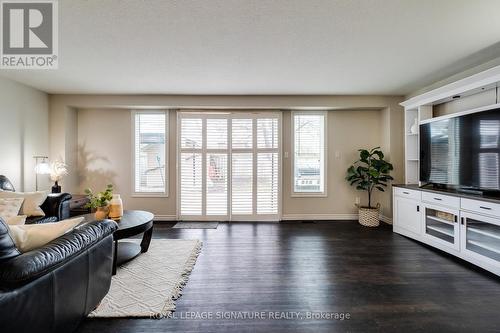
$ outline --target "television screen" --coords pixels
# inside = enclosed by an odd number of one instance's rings
[[[420,125],[420,178],[422,182],[466,188],[495,191],[500,191],[500,109],[494,109],[430,122]]]

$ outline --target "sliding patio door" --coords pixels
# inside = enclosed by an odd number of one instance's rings
[[[179,219],[188,220],[222,220],[226,221],[249,220],[279,220],[280,208],[280,131],[281,121],[279,113],[269,112],[248,113],[243,112],[211,113],[182,112],[178,114],[178,176],[179,196],[178,205]]]

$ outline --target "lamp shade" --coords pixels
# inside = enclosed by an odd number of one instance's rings
[[[50,174],[50,166],[45,160],[41,162],[36,164],[35,169],[36,174]]]

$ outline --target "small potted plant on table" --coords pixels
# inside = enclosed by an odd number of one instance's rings
[[[359,223],[364,226],[375,227],[379,225],[379,215],[380,203],[372,207],[372,194],[375,189],[384,192],[384,189],[393,178],[390,173],[393,169],[392,164],[384,160],[384,155],[379,146],[370,150],[362,149],[358,150],[360,153],[360,158],[353,165],[348,168],[346,179],[352,187],[355,185],[357,190],[366,191],[368,195],[368,206],[362,206],[358,205],[359,219]]]
[[[102,220],[108,217],[109,211],[109,203],[113,197],[113,185],[109,184],[104,191],[94,194],[92,190],[88,188],[85,192],[89,200],[89,202],[84,207],[89,208],[95,211],[95,218],[98,220]]]

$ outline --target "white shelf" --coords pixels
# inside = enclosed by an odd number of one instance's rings
[[[500,254],[500,249],[490,246],[487,245],[481,242],[471,240],[467,240],[467,242],[473,245],[480,247],[489,251],[494,252],[498,254]]]
[[[419,111],[418,107],[413,109],[405,109],[404,130],[404,134],[405,160],[406,165],[405,176],[405,184],[413,184],[418,182],[417,180],[419,177],[419,158],[418,160],[419,152],[419,133],[412,133],[411,129],[414,124],[419,121]]]
[[[470,227],[468,227],[467,230],[475,233],[487,236],[500,240],[500,235],[492,233],[478,229]]]
[[[435,226],[431,226],[427,225],[426,227],[429,229],[433,230],[442,234],[452,237],[454,237],[454,233],[453,232],[446,229]]]
[[[438,217],[434,216],[427,215],[426,218],[442,223],[447,224],[453,226],[454,226],[454,222],[449,221]]]

